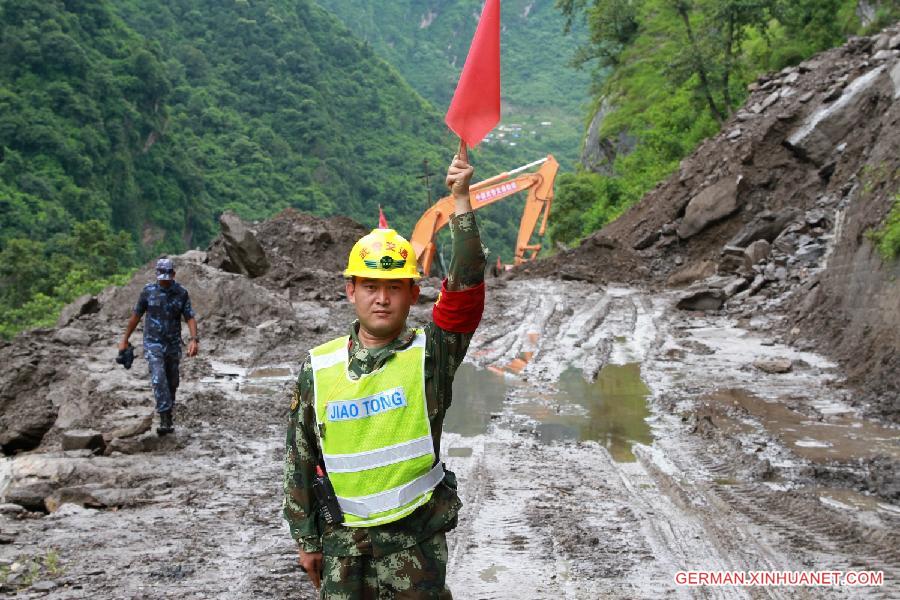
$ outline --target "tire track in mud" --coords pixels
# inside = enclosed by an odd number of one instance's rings
[[[759,386],[771,396],[805,393],[812,397],[834,378],[830,374],[819,381],[801,377],[764,380],[746,370],[747,355],[708,348],[717,338],[732,340],[743,335],[728,319],[687,317],[672,309],[672,294],[654,296],[622,288],[602,290],[581,283],[531,280],[493,289],[483,325],[472,341],[471,362],[520,376],[509,394],[549,393],[566,367],[578,368],[590,379],[607,363],[640,362],[651,391],[651,421],[657,442],[637,449],[638,463],[613,463],[605,449],[591,443],[536,445],[509,403],[489,439],[506,438],[516,452],[500,443],[486,444],[476,468],[485,470],[477,479],[490,495],[468,498],[458,533],[474,545],[465,553],[461,541],[451,565],[451,578],[461,584],[477,565],[496,567],[488,578],[453,588],[460,598],[541,597],[592,598],[670,597],[755,598],[891,597],[893,588],[676,588],[672,578],[678,570],[785,571],[834,569],[883,570],[887,582],[896,582],[898,559],[897,518],[889,516],[871,527],[801,494],[781,492],[762,483],[746,482],[746,448],[693,435],[683,417],[691,411],[696,398],[720,385]],[[549,491],[523,475],[522,469],[531,474],[552,472],[561,483]],[[551,583],[545,578],[538,594],[517,591],[537,584],[526,564],[555,575]],[[761,351],[761,340],[746,338],[749,354]],[[510,506],[519,506],[529,519],[509,518]],[[560,519],[565,513],[578,514],[578,519]],[[525,365],[513,363],[527,351]],[[506,515],[493,523],[487,515]]]
[[[897,533],[900,519],[894,519],[890,529],[868,527],[864,524],[852,522],[835,510],[822,505],[817,497],[810,498],[799,492],[786,492],[774,493],[757,485],[747,484],[717,490],[717,494],[727,499],[728,504],[751,516],[756,523],[764,524],[793,546],[801,549],[814,556],[822,556],[830,567],[843,571],[860,570],[884,571],[885,581],[897,583],[900,573],[900,537]],[[877,597],[878,590],[873,590],[871,597]]]

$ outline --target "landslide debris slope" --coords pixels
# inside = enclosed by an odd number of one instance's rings
[[[280,496],[284,425],[298,365],[307,349],[344,332],[351,314],[343,301],[342,263],[356,239],[368,231],[345,217],[322,219],[289,209],[254,227],[227,213],[220,220],[222,234],[207,251],[190,251],[174,258],[178,280],[189,289],[200,326],[201,348],[197,359],[183,358],[176,410],[176,434],[160,438],[154,433],[153,400],[141,347],[141,327],[132,337],[138,358],[129,372],[114,362],[124,325],[142,287],[153,279],[152,262],[135,274],[130,284],[77,300],[64,311],[56,328],[32,330],[0,345],[0,442],[7,457],[0,460],[0,594],[50,592],[51,597],[167,597],[180,591],[195,597],[316,597],[295,566],[296,549],[286,531],[281,531]]]
[[[843,46],[820,54],[796,66],[759,77],[750,87],[750,96],[717,136],[704,142],[669,179],[655,188],[627,213],[586,239],[578,247],[520,269],[518,276],[546,276],[588,281],[650,282],[672,286],[689,286],[682,308],[726,311],[744,318],[780,311],[789,340],[803,347],[815,347],[840,361],[872,411],[900,423],[900,260],[881,257],[870,238],[897,202],[900,173],[900,24],[871,37],[852,38]]]

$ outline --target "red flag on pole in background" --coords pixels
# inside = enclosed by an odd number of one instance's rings
[[[389,229],[389,226],[385,216],[380,205],[379,206],[379,214],[378,229]]]
[[[447,125],[470,147],[476,146],[500,120],[500,0],[486,0],[476,31],[453,98],[445,118]]]

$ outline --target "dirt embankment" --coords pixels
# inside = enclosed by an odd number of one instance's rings
[[[591,281],[649,282],[674,286],[691,286],[682,308],[726,311],[746,319],[775,310],[786,316],[782,325],[789,338],[803,346],[814,346],[840,360],[875,411],[900,422],[900,261],[884,261],[866,234],[881,225],[897,198],[900,177],[900,25],[875,36],[850,40],[847,44],[780,72],[764,75],[751,85],[748,101],[721,130],[681,163],[680,169],[622,217],[588,238],[578,247],[521,269],[521,275]]]
[[[202,356],[213,355],[224,362],[236,358],[251,365],[275,356],[280,361],[299,360],[299,355],[284,356],[283,349],[296,347],[296,342],[324,332],[333,318],[331,302],[342,297],[340,267],[354,241],[365,232],[363,227],[345,218],[320,219],[288,209],[254,230],[231,215],[222,216],[223,230],[240,235],[217,238],[208,252],[192,251],[175,258],[178,280],[189,289],[194,308],[201,317]],[[64,430],[88,428],[101,432],[107,446],[120,438],[129,438],[150,428],[143,415],[119,415],[115,410],[134,406],[135,401],[111,382],[120,378],[112,360],[126,321],[142,287],[153,279],[153,264],[148,264],[125,287],[108,289],[95,297],[83,297],[65,309],[56,328],[32,330],[0,346],[0,362],[10,367],[0,373],[0,442],[5,453],[59,445]],[[265,271],[251,278],[229,261],[229,255],[267,264]],[[100,356],[110,361],[108,369],[90,369],[88,358]],[[144,377],[144,364],[138,360],[132,372]],[[140,348],[140,328],[131,341]]]

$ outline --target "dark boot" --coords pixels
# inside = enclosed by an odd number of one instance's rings
[[[162,436],[174,431],[172,415],[171,411],[167,411],[159,413],[159,419],[160,421],[156,431],[158,436]]]

